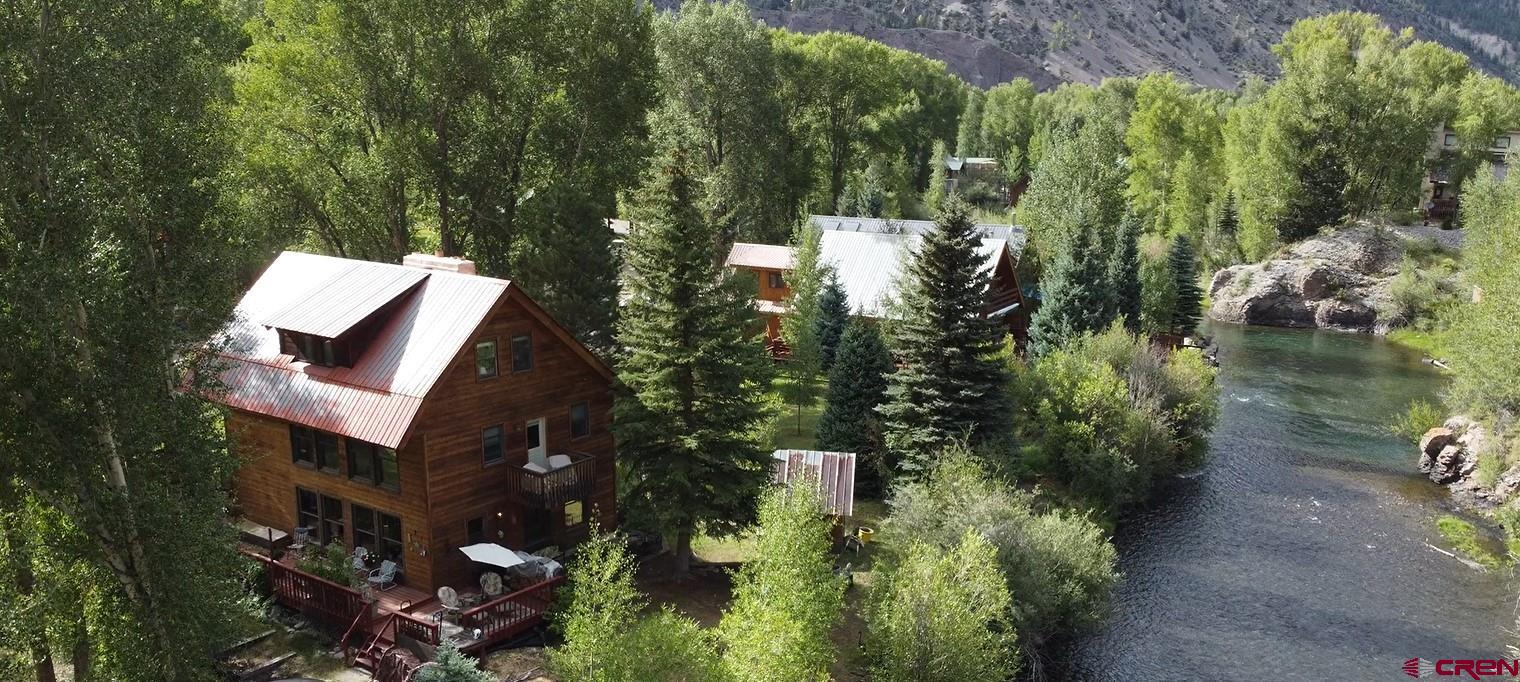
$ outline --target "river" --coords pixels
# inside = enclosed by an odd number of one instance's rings
[[[1505,654],[1505,630],[1513,623],[1502,573],[1480,573],[1425,546],[1442,544],[1433,522],[1444,510],[1444,492],[1414,473],[1415,447],[1384,432],[1384,425],[1414,398],[1431,396],[1442,380],[1413,353],[1366,335],[1217,325],[1211,330],[1219,347],[1221,414],[1203,470],[1169,484],[1150,508],[1128,516],[1115,535],[1123,578],[1114,593],[1107,623],[1077,638],[1058,658],[1065,678],[1091,680],[1402,679],[1401,664],[1409,658],[1494,658]]]

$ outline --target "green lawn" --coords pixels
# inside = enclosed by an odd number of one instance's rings
[[[790,377],[780,376],[772,383],[772,390],[778,396],[777,401],[782,407],[776,423],[774,446],[779,449],[815,449],[817,425],[818,420],[823,408],[824,385],[821,381],[814,389],[814,400],[812,405],[805,405],[800,411],[792,401],[792,387],[794,383]]]

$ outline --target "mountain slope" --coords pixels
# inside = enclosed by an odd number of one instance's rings
[[[1468,55],[1478,67],[1513,80],[1520,57],[1520,0],[1099,0],[749,0],[756,16],[768,24],[808,33],[831,30],[854,33],[946,61],[954,72],[983,88],[1021,75],[1046,88],[1062,81],[1095,82],[1109,76],[1133,75],[1154,70],[1170,70],[1203,86],[1234,88],[1246,74],[1273,75],[1277,64],[1269,48],[1293,22],[1304,17],[1347,9],[1378,13],[1393,27],[1413,27],[1418,37],[1436,41]]]

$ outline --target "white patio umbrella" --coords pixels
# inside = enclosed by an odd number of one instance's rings
[[[479,543],[459,548],[473,561],[489,564],[505,568],[512,568],[526,563],[512,550],[494,543]]]

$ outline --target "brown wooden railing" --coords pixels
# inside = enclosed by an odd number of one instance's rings
[[[466,647],[467,651],[481,650],[500,642],[508,640],[540,624],[545,614],[552,604],[554,590],[564,583],[565,578],[561,576],[531,586],[462,612],[459,617],[459,624],[467,631],[478,628],[481,632],[480,639]]]
[[[264,565],[270,589],[277,602],[286,607],[299,612],[333,632],[341,632],[369,610],[369,605],[358,591],[282,564],[268,557],[250,552],[244,552]]]
[[[1002,310],[1019,301],[1019,292],[1014,289],[999,291],[993,291],[989,292],[988,302],[984,309],[984,314],[990,314]]]
[[[399,637],[404,636],[425,644],[436,646],[441,643],[440,634],[440,625],[429,619],[417,617],[407,613],[398,611],[394,613],[394,627],[395,641],[400,641]]]
[[[544,473],[535,472],[522,467],[515,467],[509,478],[509,493],[524,505],[549,510],[559,509],[570,501],[588,499],[593,492],[595,480],[595,457],[582,453],[566,453],[572,458],[570,465]]]

